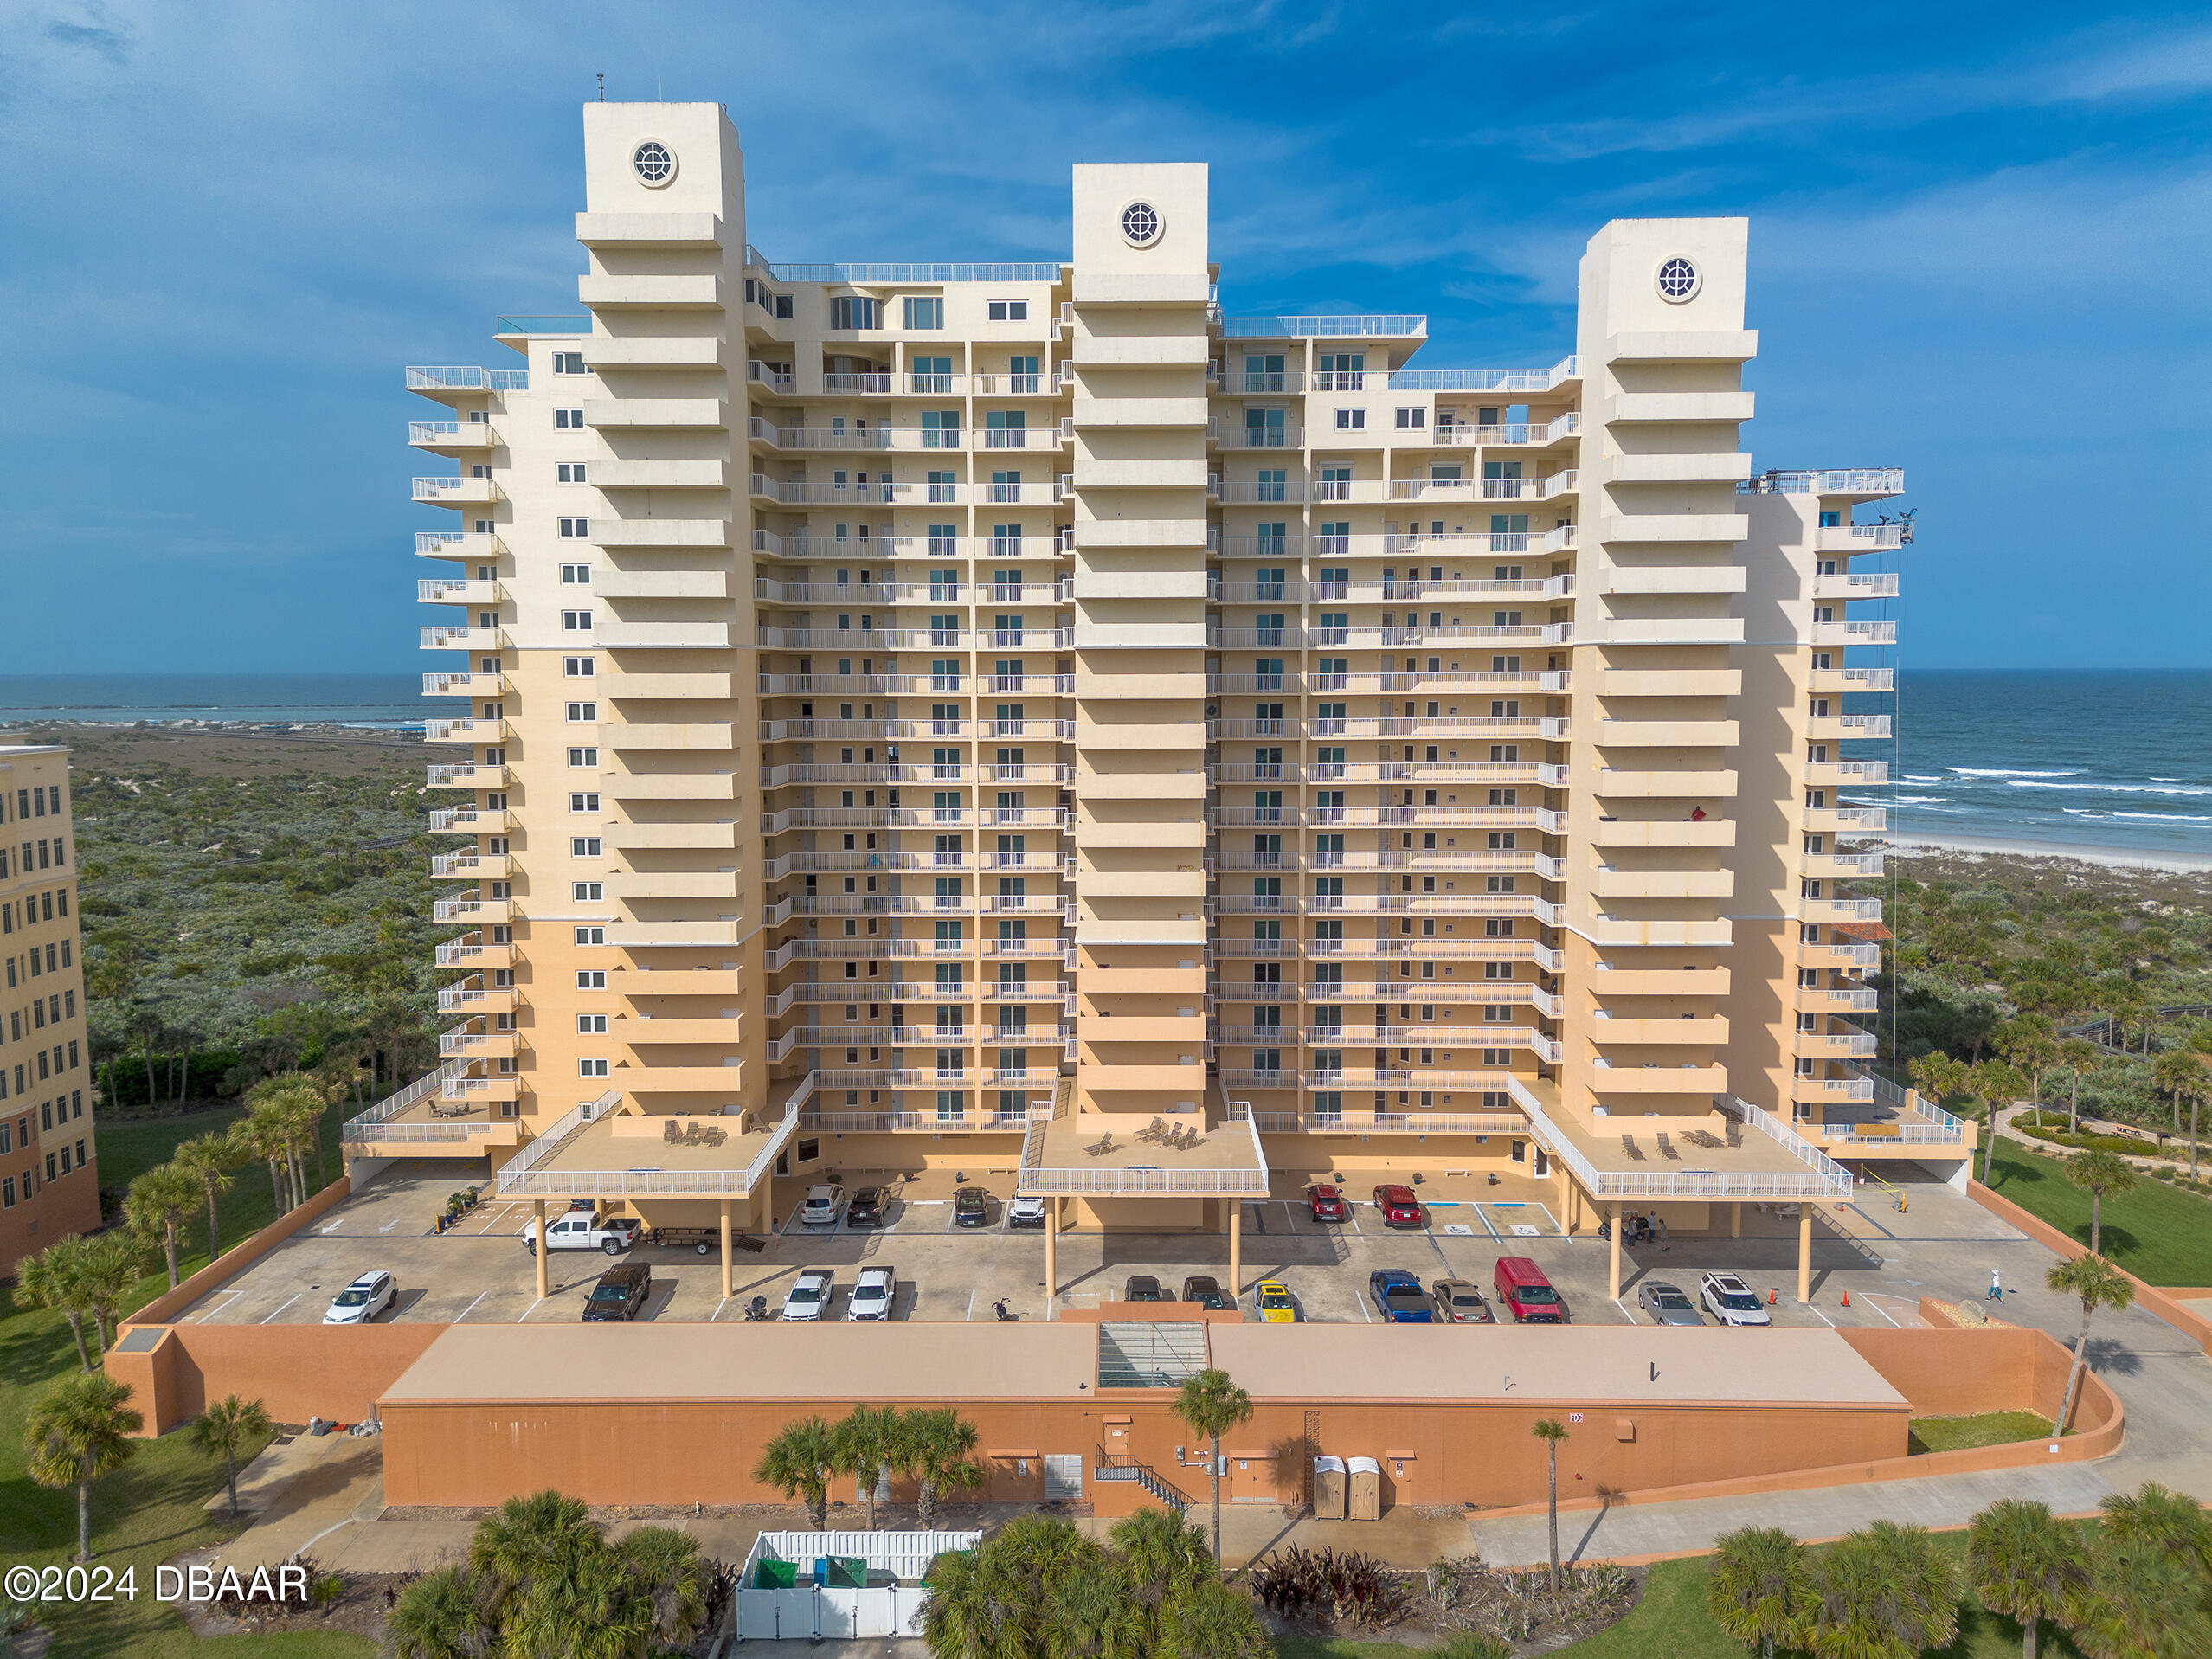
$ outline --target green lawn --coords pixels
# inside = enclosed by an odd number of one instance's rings
[[[2212,1202],[2144,1176],[2131,1191],[2108,1199],[2103,1205],[2101,1244],[2106,1256],[2150,1284],[2192,1287],[2212,1284]],[[2014,1142],[1999,1141],[1995,1152],[1991,1190],[2086,1244],[2089,1238],[2090,1197],[2067,1180],[2062,1160],[2033,1153]]]
[[[152,1599],[154,1567],[184,1553],[220,1543],[242,1531],[242,1524],[209,1519],[203,1506],[223,1482],[222,1461],[195,1452],[181,1431],[140,1444],[128,1465],[93,1486],[93,1541],[96,1558],[120,1573],[136,1566],[138,1598],[88,1609],[48,1604],[42,1617],[56,1633],[56,1656],[101,1656],[103,1659],[363,1659],[374,1649],[365,1640],[332,1635],[239,1636],[195,1643],[181,1617]],[[0,1292],[0,1563],[65,1564],[75,1546],[75,1495],[37,1488],[27,1477],[22,1425],[35,1393],[77,1363],[65,1321],[56,1313],[20,1308],[11,1289]],[[166,1158],[178,1141],[235,1122],[241,1110],[228,1109],[102,1126],[100,1139],[102,1185],[119,1187]],[[224,1243],[234,1244],[274,1218],[273,1200],[266,1168],[245,1168],[221,1204]],[[204,1212],[187,1240],[186,1274],[207,1262]],[[335,1129],[350,1107],[333,1109],[326,1127],[330,1174],[339,1174]],[[137,1306],[167,1289],[166,1271],[158,1266],[140,1284]]]
[[[1712,1620],[1706,1605],[1707,1561],[1701,1558],[1655,1564],[1643,1599],[1629,1617],[1595,1636],[1556,1650],[1559,1659],[1746,1659],[1746,1648],[1726,1636]],[[2009,1618],[1989,1613],[1969,1594],[1961,1607],[1959,1638],[1932,1659],[2011,1659],[2022,1650],[2021,1630]],[[1342,1640],[1283,1639],[1275,1644],[1279,1659],[1406,1659],[1417,1651],[1399,1643]],[[2045,1625],[2040,1653],[2047,1659],[2080,1659],[2078,1651],[2064,1635]],[[1955,1553],[1964,1553],[1964,1534],[1945,1534],[1938,1541]]]
[[[2048,1437],[2052,1423],[2030,1411],[1992,1411],[1966,1416],[1924,1418],[1911,1421],[1909,1452],[1919,1454],[1984,1447]]]

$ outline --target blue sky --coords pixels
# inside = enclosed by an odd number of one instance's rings
[[[751,237],[776,260],[1058,258],[1067,248],[1067,165],[1077,159],[1210,161],[1214,241],[1229,310],[1425,310],[1437,366],[1546,365],[1570,348],[1575,258],[1609,216],[1748,214],[1760,415],[1745,432],[1760,466],[1903,465],[1920,516],[1900,612],[1907,666],[2212,666],[2205,523],[2212,242],[2212,23],[2202,10],[1970,4],[1790,9],[1592,4],[1469,9],[1210,3],[846,6],[537,4],[16,3],[0,18],[0,291],[10,335],[0,535],[14,616],[7,672],[415,670],[411,530],[450,518],[407,504],[404,422],[435,413],[400,389],[403,363],[515,361],[488,337],[494,313],[574,310],[580,105],[604,71],[609,97],[723,100],[744,137]]]

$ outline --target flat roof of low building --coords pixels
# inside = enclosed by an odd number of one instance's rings
[[[959,1322],[782,1324],[736,1323],[522,1324],[451,1327],[383,1396],[392,1404],[450,1401],[589,1402],[713,1400],[942,1400],[1087,1397],[1095,1389],[1096,1326],[1027,1321],[981,1328]]]
[[[495,1325],[450,1327],[383,1397],[389,1404],[503,1401],[526,1403],[740,1400],[891,1401],[1096,1398],[1097,1324],[1023,1321],[1019,1323]],[[1213,1323],[1205,1328],[1212,1360],[1257,1399],[1587,1403],[1592,1405],[1726,1404],[1907,1407],[1906,1399],[1841,1336],[1828,1329],[1694,1330],[1671,1328],[1378,1327]]]
[[[1906,1405],[1905,1398],[1833,1329],[1783,1328],[1735,1329],[1646,1327],[1392,1326],[1365,1327],[1221,1324],[1207,1329],[1212,1360],[1255,1398],[1382,1400],[1456,1400],[1670,1404],[1707,1403]]]

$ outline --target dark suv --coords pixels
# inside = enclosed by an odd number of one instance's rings
[[[1211,1276],[1191,1276],[1183,1282],[1181,1301],[1189,1303],[1195,1303],[1208,1310],[1227,1309],[1234,1305],[1216,1278]]]
[[[957,1188],[954,1202],[954,1219],[955,1225],[962,1227],[981,1227],[989,1225],[988,1193],[980,1187],[969,1186]]]
[[[852,1193],[847,1204],[845,1219],[847,1228],[879,1227],[883,1225],[884,1191],[878,1187],[862,1187]]]
[[[594,1286],[585,1302],[580,1318],[584,1322],[626,1321],[634,1319],[648,1300],[652,1288],[649,1267],[640,1264],[621,1264],[607,1270]]]

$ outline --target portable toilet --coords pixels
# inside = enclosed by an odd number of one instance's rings
[[[1370,1457],[1354,1457],[1348,1460],[1348,1518],[1354,1520],[1379,1521],[1381,1510],[1382,1476],[1379,1462]]]
[[[1347,1503],[1346,1464],[1342,1459],[1326,1455],[1315,1456],[1313,1461],[1313,1513],[1316,1519],[1342,1520],[1346,1518]]]

